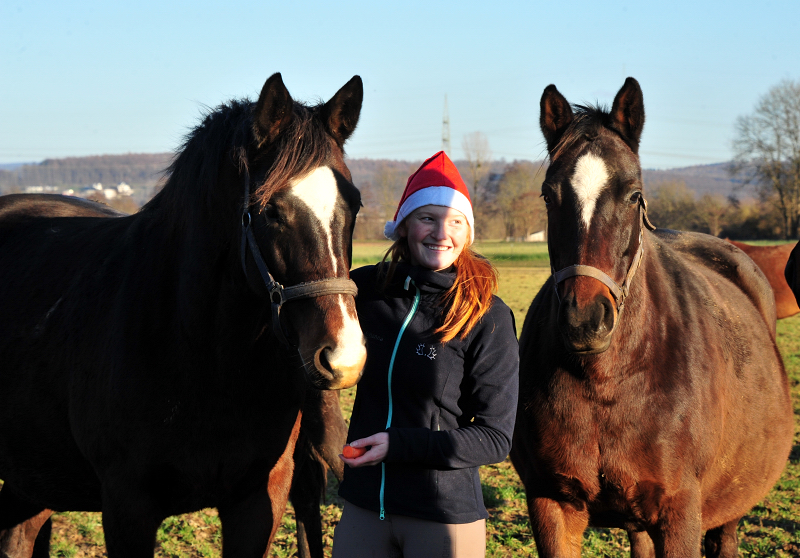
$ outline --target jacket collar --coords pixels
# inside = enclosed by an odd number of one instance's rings
[[[392,281],[392,283],[402,288],[409,276],[417,287],[423,293],[439,294],[447,290],[454,284],[456,277],[456,272],[454,266],[442,271],[434,271],[425,267],[412,265],[406,262],[398,262]]]

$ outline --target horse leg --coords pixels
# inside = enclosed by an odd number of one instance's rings
[[[54,513],[50,510],[44,510],[35,516],[13,527],[0,531],[0,558],[43,558],[49,556],[49,540],[51,528],[50,516]]]
[[[580,558],[583,533],[588,525],[588,510],[579,510],[567,503],[560,503],[550,498],[529,498],[528,505],[531,525],[540,558]]]
[[[673,557],[690,558],[701,558],[701,545],[702,535],[700,495],[699,486],[681,491],[662,502],[658,523],[655,528],[649,531],[655,547],[657,558],[669,558]]]
[[[322,533],[322,520],[319,507],[327,482],[327,467],[329,467],[340,482],[343,477],[343,463],[339,457],[347,435],[347,426],[343,418],[339,404],[339,391],[322,391],[313,389],[308,391],[304,404],[300,433],[295,450],[295,468],[290,495],[290,500],[295,510],[297,529],[297,543],[300,558],[321,558],[323,554]]]
[[[50,554],[50,542],[52,527],[52,520],[49,516],[40,529],[36,538],[31,558],[49,558]]]
[[[706,532],[704,545],[705,549],[706,558],[735,558],[738,554],[738,535],[737,531],[739,518]]]
[[[302,429],[295,450],[295,470],[291,485],[290,500],[295,510],[297,529],[298,558],[323,558],[322,525],[319,503],[326,484],[326,466],[313,449],[308,438]]]
[[[104,482],[102,496],[102,521],[108,558],[124,557],[129,558],[152,558],[154,552],[157,530],[164,517],[157,513],[154,506],[149,503],[146,494],[136,491],[123,490],[113,491]]]
[[[0,558],[30,558],[33,554],[37,535],[44,524],[49,524],[49,519],[53,512],[36,505],[17,495],[10,484],[6,483],[0,491]],[[49,530],[45,529],[45,534],[49,534]]]
[[[631,558],[655,558],[655,550],[653,542],[648,533],[643,531],[628,531],[628,534],[631,547]]]
[[[244,499],[236,502],[227,502],[217,508],[222,525],[223,545],[223,556],[239,557],[266,558],[275,534],[279,527],[289,497],[294,467],[294,451],[300,428],[302,413],[299,411],[285,450],[269,473],[266,490],[263,486]]]

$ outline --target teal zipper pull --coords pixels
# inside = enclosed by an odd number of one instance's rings
[[[388,373],[388,415],[386,425],[387,430],[391,425],[393,411],[392,386],[392,376],[395,359],[402,336],[415,315],[419,305],[420,299],[420,292],[409,275],[405,281],[405,289],[409,290],[410,285],[414,285],[415,293],[413,304],[402,325],[396,340],[390,361]],[[379,498],[380,500],[380,521],[385,519],[384,497],[385,481],[386,476],[385,469],[385,463],[381,463],[381,482]]]

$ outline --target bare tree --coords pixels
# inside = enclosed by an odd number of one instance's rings
[[[688,188],[684,181],[665,181],[652,186],[651,193],[648,197],[649,205],[648,211],[650,219],[657,227],[662,228],[680,230],[691,230],[695,211],[695,192]]]
[[[526,235],[545,226],[545,211],[544,204],[539,198],[545,171],[542,165],[528,161],[515,161],[506,170],[499,182],[495,203],[504,221],[506,237],[516,237]]]
[[[468,162],[470,177],[472,184],[472,193],[473,203],[477,203],[481,202],[482,194],[480,190],[480,183],[490,171],[492,156],[488,140],[484,134],[478,131],[465,135],[462,141],[462,148]]]
[[[777,193],[776,201],[784,222],[784,235],[788,238],[797,238],[800,225],[800,83],[788,79],[771,88],[758,102],[752,114],[738,117],[736,124],[736,135],[733,145],[735,153],[734,173],[749,168],[753,169],[752,180],[758,184],[764,198],[769,198],[772,193]]]
[[[732,208],[730,204],[722,194],[704,194],[696,204],[696,217],[699,225],[704,228],[707,228],[710,234],[714,236],[719,236],[723,228],[727,223],[727,218]]]

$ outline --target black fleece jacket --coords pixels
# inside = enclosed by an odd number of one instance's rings
[[[367,340],[367,363],[358,387],[347,442],[384,431],[389,432],[389,453],[381,465],[346,469],[338,494],[353,504],[366,509],[447,523],[467,523],[488,517],[483,501],[478,466],[503,461],[510,449],[517,404],[519,359],[513,312],[496,296],[489,311],[464,340],[458,337],[443,345],[432,333],[441,322],[440,296],[455,281],[455,274],[400,263],[385,291],[379,288],[378,265],[356,269],[350,274],[360,290],[356,302],[361,327]]]

